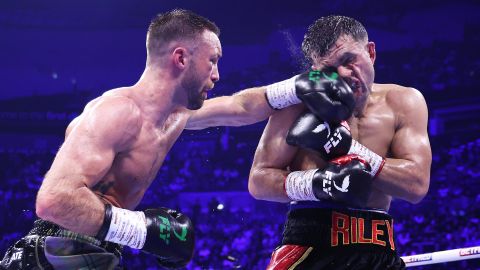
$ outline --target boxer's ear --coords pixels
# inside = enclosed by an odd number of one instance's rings
[[[370,41],[367,44],[367,49],[369,56],[370,60],[371,59],[372,63],[373,65],[376,59],[376,56],[375,43]]]
[[[182,70],[185,69],[188,61],[188,57],[187,55],[188,53],[186,48],[182,47],[179,47],[175,48],[172,54],[173,60],[174,65],[178,68]]]

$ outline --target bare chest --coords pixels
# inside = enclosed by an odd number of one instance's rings
[[[353,138],[373,151],[382,156],[388,156],[390,145],[393,139],[395,132],[395,117],[394,112],[387,107],[382,107],[378,108],[373,108],[366,113],[362,118],[353,118],[348,121],[351,133]]]
[[[109,171],[102,181],[103,185],[109,183],[109,190],[101,193],[111,201],[116,201],[119,205],[129,208],[133,208],[139,203],[145,192],[157,174],[167,154],[183,130],[186,124],[187,117],[183,115],[171,115],[162,125],[156,126],[148,122],[144,123],[139,134],[128,150],[117,154]]]
[[[119,156],[119,163],[121,163],[121,168],[137,176],[137,178],[148,181],[155,177],[156,174],[160,168],[168,152],[183,130],[187,119],[181,115],[172,115],[161,126],[154,126],[153,124],[146,122],[142,127],[142,129],[137,139],[130,150]]]

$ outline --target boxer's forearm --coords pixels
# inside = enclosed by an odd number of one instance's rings
[[[289,171],[271,168],[254,168],[251,172],[249,177],[248,186],[249,193],[256,199],[263,200],[279,202],[289,202],[290,200],[287,195],[285,191],[284,183]]]
[[[196,130],[216,126],[240,126],[247,125],[262,121],[268,118],[274,111],[269,105],[265,97],[265,87],[258,87],[244,90],[235,94],[232,96],[225,96],[211,99],[206,101],[202,108],[193,112],[186,125],[186,129],[192,129]]]
[[[82,187],[74,189],[49,191],[40,189],[36,202],[36,212],[39,217],[57,224],[74,232],[89,235],[94,237],[103,223],[104,209],[104,205],[101,201],[91,190],[86,187]]]
[[[429,188],[430,170],[415,162],[403,159],[397,159],[387,158],[382,170],[374,181],[374,186],[383,192],[396,198],[402,199],[412,203],[418,203],[424,198]]]

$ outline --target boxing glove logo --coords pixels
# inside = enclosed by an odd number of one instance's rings
[[[316,82],[320,81],[321,77],[325,78],[325,79],[333,81],[337,80],[338,76],[339,76],[337,72],[330,70],[328,70],[329,73],[322,71],[315,70],[311,70],[308,75],[309,76],[309,80],[312,81]]]
[[[162,224],[159,224],[159,228],[160,232],[159,237],[165,241],[167,245],[170,243],[171,227],[170,221],[166,218],[161,216],[158,216],[162,222]],[[182,227],[181,235],[174,230],[173,231],[174,236],[179,240],[184,242],[184,241],[188,240],[186,239],[187,233],[187,229],[186,227]]]
[[[164,217],[159,215],[158,217],[162,222],[162,224],[159,224],[159,228],[160,232],[159,237],[165,241],[167,245],[170,243],[170,227],[171,229],[170,223],[168,219]]]
[[[339,131],[340,130],[336,130],[336,131],[333,135],[333,136],[329,138],[327,142],[325,143],[324,148],[327,154],[329,154],[332,148],[336,147],[340,142],[342,139],[342,137]]]
[[[350,175],[347,175],[347,176],[343,178],[341,185],[341,187],[337,186],[337,185],[334,181],[333,183],[336,189],[342,192],[348,192],[348,188],[350,183]]]
[[[325,176],[323,180],[323,191],[330,196],[333,197],[332,192],[332,181],[333,173],[329,171],[325,171]],[[339,184],[339,186],[333,179],[333,185],[338,191],[346,193],[348,190],[350,182],[350,175],[348,175],[343,178]]]
[[[323,122],[325,123],[320,124],[313,130],[312,131],[313,133],[317,133],[317,134],[323,131],[323,130],[327,129],[327,137],[329,137],[331,132],[331,130],[329,124],[327,122]]]
[[[325,178],[323,180],[323,191],[330,196],[332,196],[331,189],[331,181],[333,173],[329,171],[326,171],[325,174]]]

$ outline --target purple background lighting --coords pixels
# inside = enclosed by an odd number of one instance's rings
[[[420,204],[414,205],[398,200],[392,203],[391,211],[396,223],[397,247],[402,256],[470,246],[480,245],[480,135],[480,99],[478,83],[480,72],[480,4],[476,1],[390,1],[386,4],[371,0],[351,1],[304,1],[282,2],[258,1],[156,1],[107,0],[64,1],[2,0],[0,4],[0,236],[0,254],[30,229],[35,218],[34,204],[36,192],[62,140],[67,123],[81,112],[87,102],[108,89],[134,84],[143,71],[145,60],[145,35],[149,21],[156,14],[178,7],[192,10],[214,21],[222,30],[223,57],[220,62],[220,80],[210,97],[229,95],[242,89],[271,83],[291,77],[305,69],[299,47],[307,27],[318,17],[331,14],[352,16],[364,24],[377,49],[376,83],[393,83],[414,87],[423,92],[429,107],[429,130],[433,154],[430,192]],[[194,260],[186,269],[265,269],[272,251],[279,243],[288,205],[255,200],[248,194],[247,180],[254,153],[265,123],[237,128],[216,127],[200,131],[185,131],[171,151],[158,175],[138,209],[163,206],[179,209],[193,218],[198,237]],[[137,251],[125,248],[124,265],[130,269],[157,269],[155,260]],[[414,268],[419,269],[480,269],[480,259]]]

